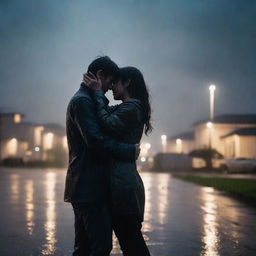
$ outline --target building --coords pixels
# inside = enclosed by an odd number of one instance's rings
[[[220,152],[225,157],[241,157],[256,158],[256,114],[226,114],[217,116],[211,121],[207,120],[203,120],[195,123],[193,126],[194,130],[191,132],[181,134],[169,138],[167,144],[167,152],[180,153],[187,153],[194,149],[213,148]]]
[[[17,158],[21,159],[25,161],[54,161],[56,157],[58,152],[62,152],[67,153],[67,146],[66,139],[65,130],[62,126],[55,124],[45,124],[45,125],[33,123],[25,122],[23,121],[24,115],[20,113],[0,113],[0,160],[11,158]]]
[[[255,140],[256,136],[252,132],[256,126],[256,114],[227,114],[225,115],[216,116],[213,121],[209,122],[209,120],[200,121],[194,124],[195,142],[195,148],[205,148],[210,147],[215,149],[226,157],[241,157],[239,156],[247,157],[256,156],[256,152],[247,152],[250,150],[244,150],[249,148],[253,150],[255,146]],[[250,135],[246,135],[247,131]]]
[[[256,158],[256,127],[251,127],[247,128],[242,128],[236,129],[233,131],[221,137],[222,143],[224,146],[224,155],[227,157],[239,157]]]
[[[167,152],[176,153],[180,153],[187,154],[192,150],[194,149],[194,132],[185,132],[172,137],[168,138],[167,143]]]

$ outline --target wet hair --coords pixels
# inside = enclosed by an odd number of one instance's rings
[[[93,61],[92,62],[88,67],[87,73],[88,72],[92,72],[95,76],[97,73],[97,71],[102,70],[104,75],[107,76],[113,76],[113,78],[115,78],[119,70],[119,69],[116,63],[115,63],[107,56],[103,56],[97,58]]]
[[[147,135],[151,132],[153,128],[150,121],[151,117],[151,109],[149,95],[147,87],[142,74],[137,68],[133,67],[124,67],[119,69],[118,76],[116,77],[116,81],[120,81],[120,79],[122,83],[124,83],[130,80],[130,82],[127,88],[130,97],[133,98],[140,100],[143,106],[145,113],[144,118],[145,116],[145,134]]]

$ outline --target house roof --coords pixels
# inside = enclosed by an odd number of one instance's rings
[[[66,133],[66,131],[64,127],[58,124],[52,123],[43,125],[44,126],[46,130],[51,131],[57,134],[62,136],[63,134],[63,137]]]
[[[256,136],[256,127],[245,127],[247,128],[242,128],[236,129],[229,133],[223,136],[221,136],[221,138],[225,138],[236,134],[236,135],[245,136]]]
[[[215,116],[213,120],[211,121],[214,123],[239,124],[255,124],[256,126],[256,114],[225,114],[223,115]],[[207,119],[206,119],[197,122],[192,125],[195,126],[199,124],[205,123],[211,120]]]
[[[169,137],[168,140],[174,140],[180,138],[178,139],[187,140],[194,140],[194,132],[183,132],[185,133],[181,133],[174,136]]]
[[[11,116],[17,114],[22,115],[20,116],[24,117],[26,116],[22,113],[18,112],[0,112],[0,116]]]

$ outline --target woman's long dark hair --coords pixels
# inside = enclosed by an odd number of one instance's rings
[[[130,97],[133,98],[140,100],[142,104],[145,111],[145,134],[147,135],[151,132],[153,128],[150,121],[151,119],[151,109],[148,90],[142,74],[137,68],[133,67],[124,67],[119,69],[118,75],[117,79],[120,80],[124,83],[130,80],[130,82],[127,88]]]

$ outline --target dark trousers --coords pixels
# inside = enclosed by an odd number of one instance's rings
[[[117,237],[122,251],[124,256],[150,256],[150,254],[143,237],[141,231],[141,229],[142,225],[139,217],[135,215],[115,215],[112,220],[113,222],[113,228],[115,233]]]
[[[75,217],[75,242],[73,256],[109,256],[112,249],[112,233],[111,220],[109,212],[106,206],[102,205],[91,204],[83,203],[72,203],[73,208]]]

